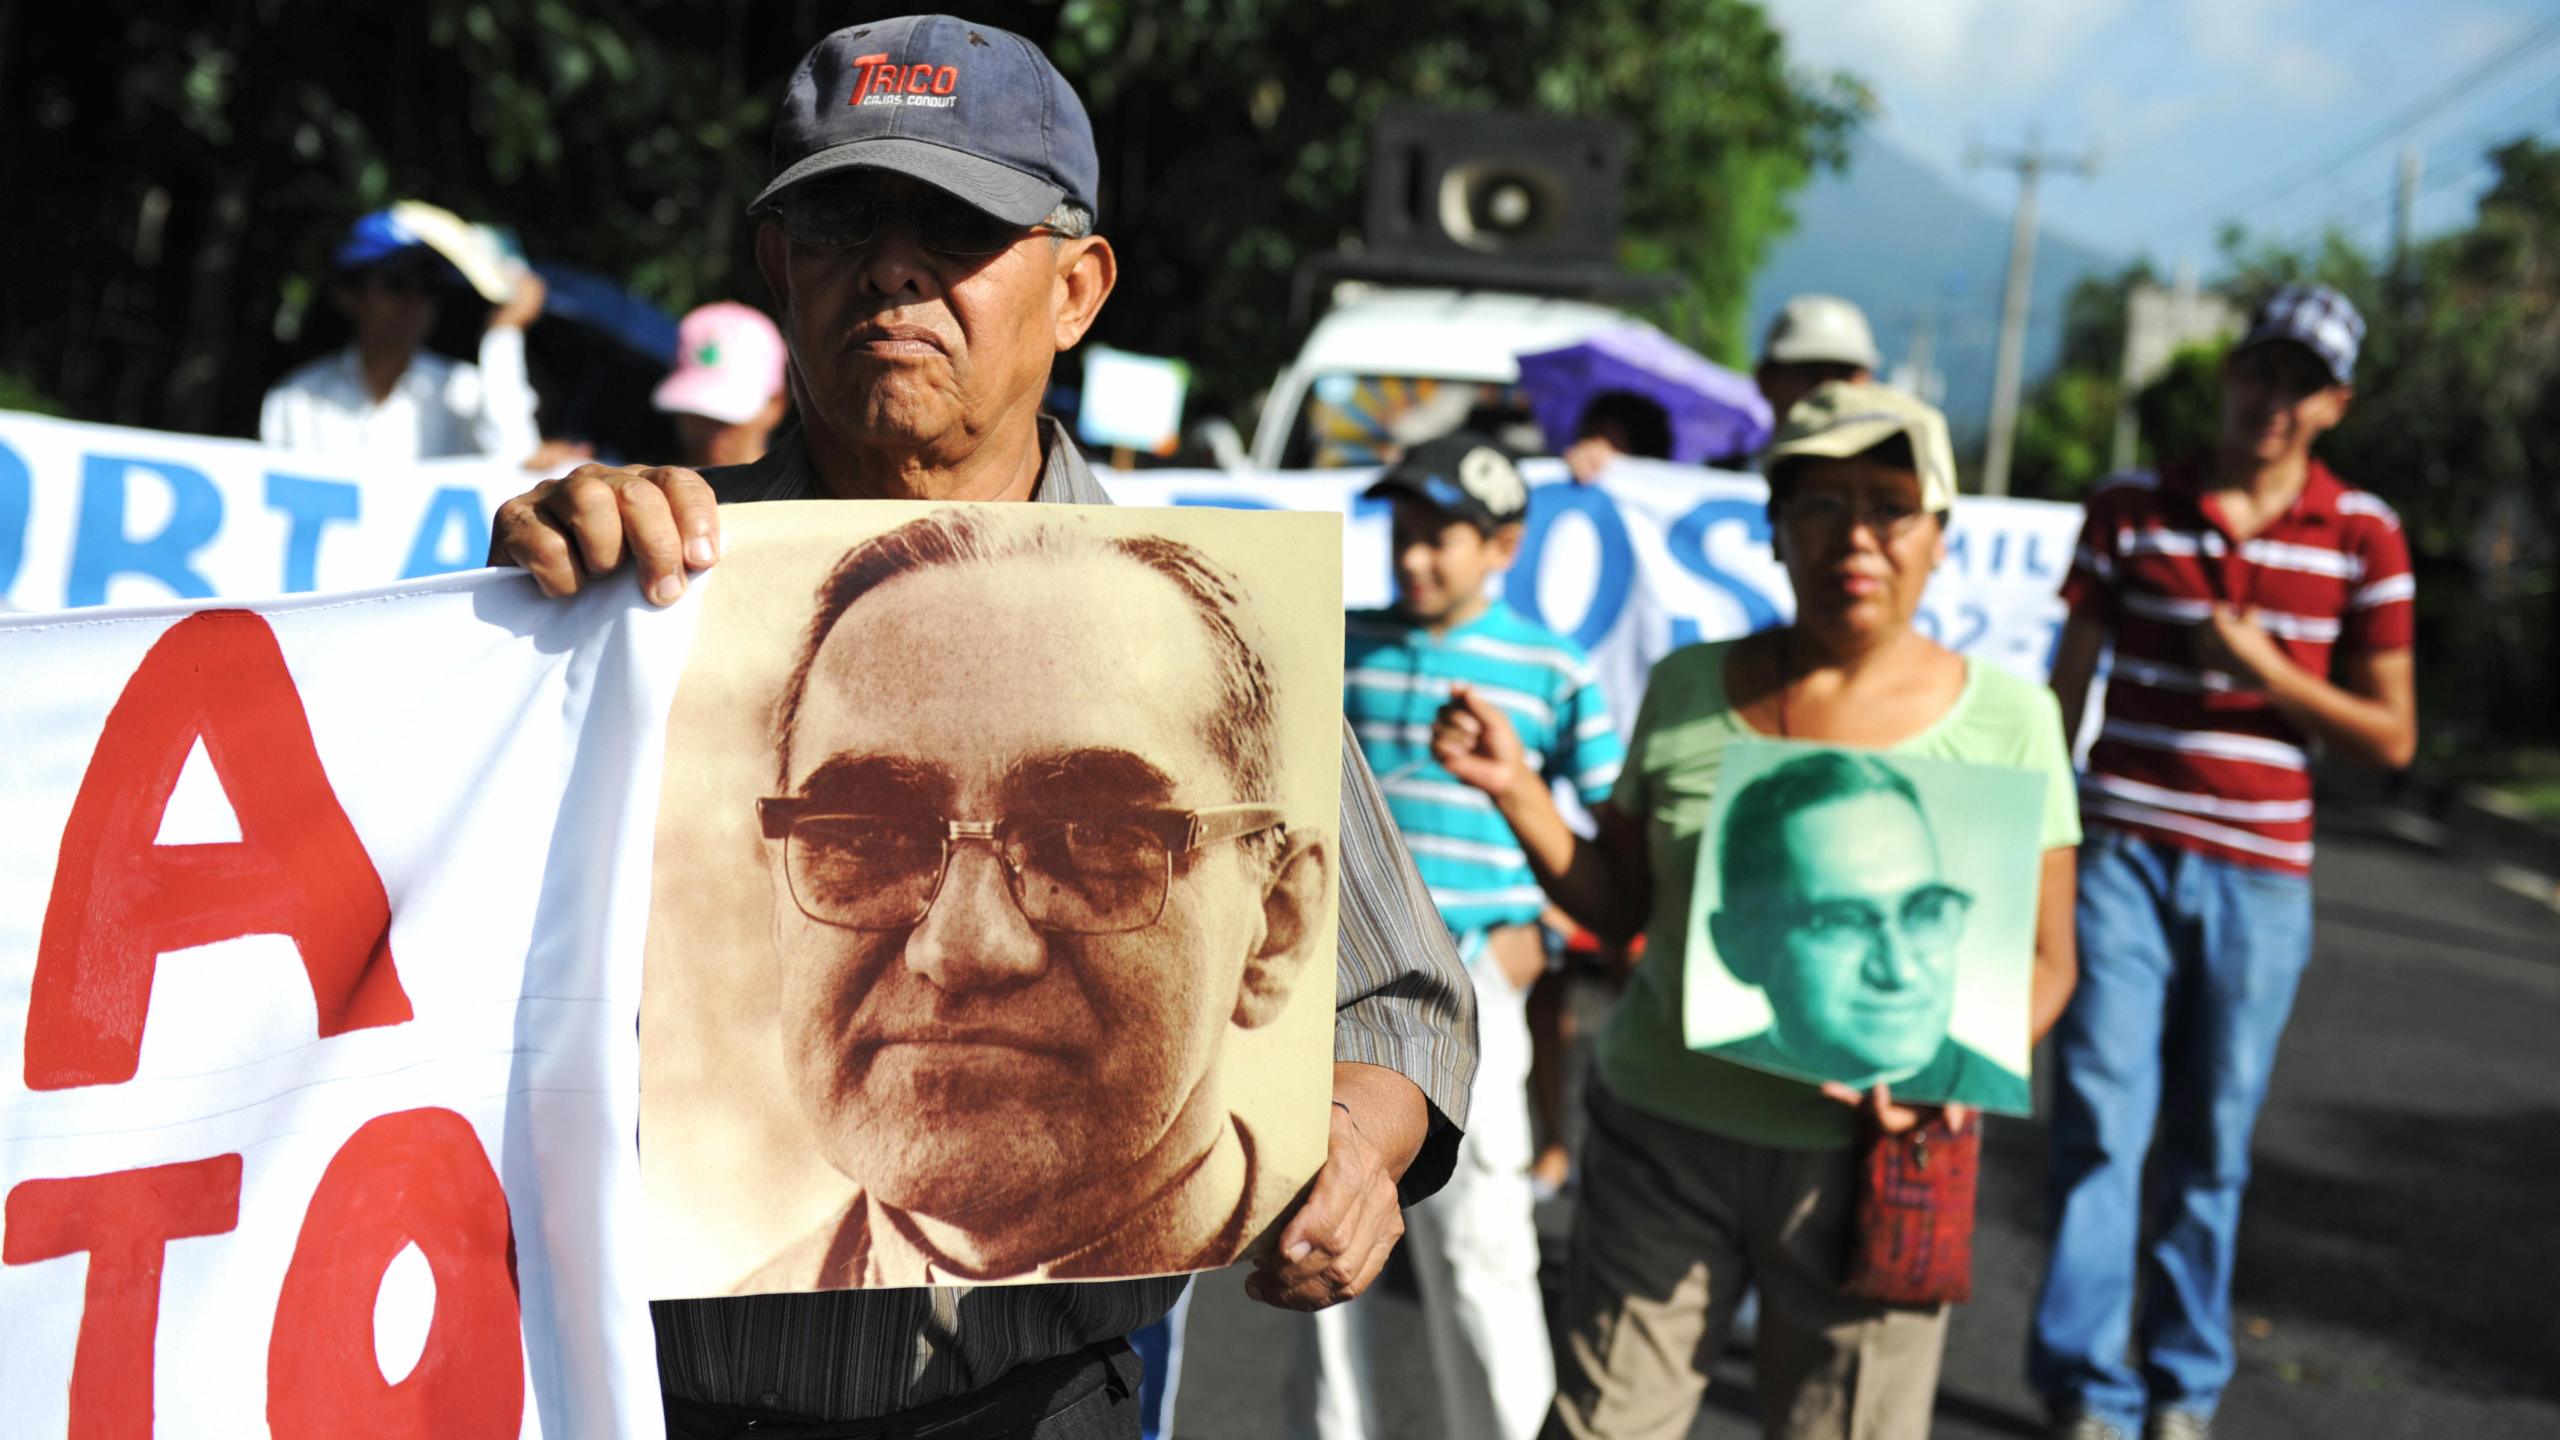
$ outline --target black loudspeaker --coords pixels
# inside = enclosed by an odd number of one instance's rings
[[[1383,112],[1372,128],[1363,234],[1368,259],[1391,262],[1457,262],[1471,270],[1489,261],[1606,269],[1614,264],[1626,157],[1625,134],[1616,124],[1505,112],[1460,112],[1399,105]]]

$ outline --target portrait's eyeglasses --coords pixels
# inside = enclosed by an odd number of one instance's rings
[[[1055,934],[1104,935],[1144,929],[1160,917],[1169,891],[1173,856],[1282,826],[1283,810],[1254,802],[1195,810],[1144,808],[1073,818],[1030,816],[988,821],[826,811],[805,796],[759,799],[761,833],[784,844],[784,867],[795,903],[811,920],[853,930],[900,930],[923,923],[947,875],[952,848],[964,841],[987,844],[999,859],[1013,900],[1032,927]]]
[[[1782,504],[1782,520],[1810,532],[1828,534],[1843,530],[1853,523],[1863,523],[1882,539],[1898,539],[1909,533],[1928,512],[1917,505],[1894,498],[1873,499],[1861,504],[1839,494],[1811,492],[1792,496]]]
[[[1967,891],[1938,882],[1916,887],[1901,899],[1890,921],[1880,906],[1865,900],[1833,900],[1795,907],[1782,918],[1787,927],[1819,953],[1849,964],[1872,953],[1884,942],[1887,923],[1895,924],[1908,947],[1919,950],[1944,950],[1958,942],[1974,899]]]
[[[889,211],[904,212],[919,243],[927,250],[951,256],[982,256],[1000,253],[1025,236],[1048,232],[1047,225],[1024,226],[1005,221],[947,195],[890,203],[859,186],[804,184],[788,191],[776,202],[785,232],[798,244],[830,248],[846,248],[869,244],[878,239]]]

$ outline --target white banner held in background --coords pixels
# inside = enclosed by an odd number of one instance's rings
[[[617,1436],[660,1426],[650,1317],[637,1287],[637,992],[663,725],[695,607],[651,612],[626,585],[545,602],[522,576],[493,573],[245,609],[168,609],[0,618],[0,814],[0,1314],[0,1412],[10,1435],[149,1434],[204,1436]]]
[[[479,567],[485,562],[494,508],[533,482],[523,471],[477,459],[366,465],[358,457],[293,454],[245,441],[84,424],[0,411],[0,603],[23,610],[216,598],[238,599],[367,587]]]
[[[367,469],[345,457],[302,457],[238,441],[78,424],[0,412],[0,599],[23,610],[210,597],[243,598],[365,586],[477,566],[487,551],[489,515],[533,478],[489,461],[442,461]],[[1769,550],[1764,488],[1757,477],[1623,460],[1596,486],[1573,485],[1555,461],[1525,466],[1533,487],[1532,517],[1512,586],[1515,604],[1592,651],[1618,713],[1629,722],[1650,664],[1679,644],[1744,634],[1791,614],[1789,586]],[[1922,628],[1953,648],[2041,679],[2064,613],[2057,597],[2081,517],[2077,505],[1968,497],[1958,502],[1948,555],[1923,604]],[[1346,514],[1346,601],[1361,608],[1389,599],[1386,506],[1359,498],[1370,472],[1152,471],[1105,476],[1122,503],[1338,510]]]
[[[1523,466],[1533,488],[1528,528],[1506,589],[1514,605],[1591,652],[1620,725],[1631,725],[1651,664],[1683,643],[1737,637],[1791,616],[1793,595],[1769,544],[1765,485],[1756,477],[1639,461],[1621,461],[1597,485],[1574,485],[1556,461]],[[2042,680],[2065,613],[2057,595],[2080,525],[2080,507],[2050,502],[1965,497],[1956,504],[1945,562],[1927,591],[1918,625],[1942,644]],[[1220,472],[1148,472],[1107,477],[1108,488],[1120,503],[1334,509],[1345,513],[1346,604],[1360,608],[1384,606],[1391,598],[1388,505],[1359,497],[1372,472],[1325,472],[1239,477]]]

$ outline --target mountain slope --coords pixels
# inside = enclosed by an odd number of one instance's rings
[[[1947,381],[1942,403],[1961,444],[1979,439],[1987,417],[2012,217],[1982,204],[1894,145],[1868,133],[1854,142],[1848,170],[1819,177],[1795,199],[1796,229],[1778,243],[1753,284],[1752,311],[1755,338],[1790,295],[1811,291],[1842,295],[1866,309],[1889,368],[1905,360],[1918,327],[1934,319],[1935,364]],[[2063,298],[2082,276],[2119,270],[2126,259],[2041,229],[2025,356],[2028,385],[2052,366],[2058,353]],[[2047,188],[2086,182],[2065,176],[2046,180]]]

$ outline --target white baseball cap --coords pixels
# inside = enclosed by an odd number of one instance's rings
[[[742,424],[760,414],[785,385],[786,350],[776,325],[758,310],[732,302],[716,302],[690,311],[679,324],[676,366],[652,395],[654,407],[662,412],[703,415],[726,425]]]
[[[1882,361],[1866,317],[1856,304],[1836,296],[1811,294],[1792,297],[1769,327],[1761,359],[1776,363],[1827,363],[1852,365],[1872,371],[1880,367]]]

